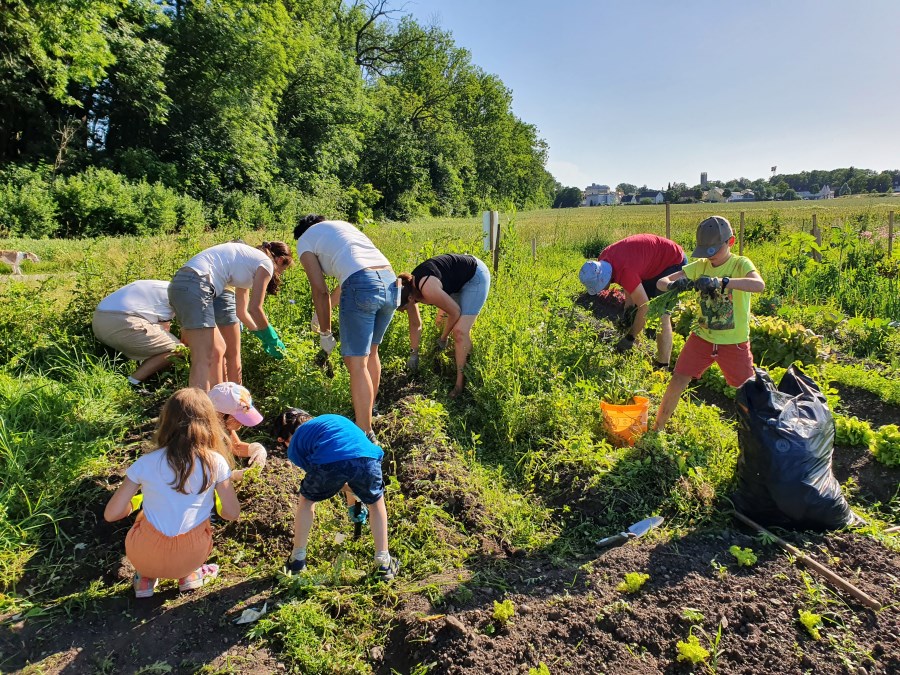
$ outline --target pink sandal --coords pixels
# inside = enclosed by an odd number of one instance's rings
[[[183,592],[200,588],[210,581],[216,578],[219,570],[219,566],[215,564],[204,564],[199,569],[184,577],[178,580],[179,590]]]
[[[134,589],[136,598],[148,598],[153,596],[155,588],[158,586],[159,580],[158,578],[145,578],[136,573],[135,573],[132,584]]]

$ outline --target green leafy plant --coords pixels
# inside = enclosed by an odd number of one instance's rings
[[[648,574],[635,572],[630,572],[625,574],[624,581],[618,584],[616,588],[618,591],[632,594],[637,593],[650,578]]]
[[[757,558],[752,549],[748,548],[742,548],[736,545],[734,545],[729,548],[729,552],[734,556],[737,561],[739,567],[744,567],[742,566],[750,567],[756,564]]]
[[[870,447],[873,454],[878,461],[889,467],[900,466],[900,426],[892,424],[880,427],[874,434]]]
[[[537,668],[529,668],[528,675],[551,675],[550,671],[544,662],[540,662]]]
[[[682,618],[689,622],[693,624],[698,624],[702,622],[705,617],[700,611],[695,608],[689,607],[684,607],[682,613]]]
[[[676,648],[678,653],[677,658],[678,661],[686,661],[694,665],[705,662],[710,656],[710,652],[701,645],[698,638],[691,632],[685,641],[677,641]]]
[[[750,339],[752,352],[759,365],[788,367],[797,360],[806,366],[820,362],[820,352],[823,348],[821,338],[800,324],[792,324],[776,317],[753,317],[750,326]]]
[[[806,610],[800,610],[799,615],[799,621],[806,629],[814,640],[818,640],[821,639],[821,634],[819,628],[822,624],[822,616]]]
[[[493,619],[502,625],[504,625],[515,615],[515,605],[509,598],[501,602],[494,601],[493,606],[494,607],[492,617]]]
[[[836,444],[854,447],[868,447],[872,442],[874,438],[874,433],[869,423],[854,416],[848,417],[841,415],[835,415],[835,440]]]

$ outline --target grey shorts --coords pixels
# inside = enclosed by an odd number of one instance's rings
[[[169,303],[175,311],[176,316],[181,327],[188,330],[206,328],[214,328],[216,324],[214,304],[215,298],[215,287],[208,278],[200,276],[196,271],[189,268],[183,267],[176,272],[168,289]]]
[[[217,326],[227,326],[235,324],[239,321],[236,311],[236,299],[235,292],[230,289],[225,289],[221,295],[216,297],[213,304],[215,321]]]

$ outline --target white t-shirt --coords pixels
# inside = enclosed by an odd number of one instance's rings
[[[254,275],[259,267],[264,267],[270,276],[274,275],[274,264],[266,253],[247,244],[230,242],[208,248],[191,258],[185,265],[203,276],[208,276],[215,287],[216,296],[221,295],[226,286],[248,289],[252,288]]]
[[[98,311],[119,312],[139,316],[152,323],[170,322],[174,316],[174,309],[169,305],[168,292],[169,282],[156,280],[138,280],[121,288],[104,298],[97,307]]]
[[[389,261],[375,246],[369,238],[350,223],[336,220],[320,222],[310,227],[297,241],[298,258],[305,252],[311,252],[316,255],[324,273],[339,280],[341,284],[350,276],[359,270],[371,267],[390,266]]]
[[[166,460],[166,450],[162,448],[141,457],[126,470],[126,477],[140,485],[144,496],[143,505],[145,517],[162,534],[171,537],[186,533],[208,518],[214,505],[214,486],[232,477],[231,471],[224,457],[213,452],[214,476],[209,488],[204,492],[198,493],[204,480],[199,460],[195,460],[194,469],[185,486],[188,494],[182,494],[174,489],[175,474]]]

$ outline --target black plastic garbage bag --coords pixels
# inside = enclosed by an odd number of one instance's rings
[[[831,464],[835,430],[833,418],[825,397],[813,381],[793,365],[784,375],[777,389],[766,370],[757,368],[755,378],[748,381],[739,389],[736,400],[739,420],[738,436],[740,449],[738,464],[738,488],[732,499],[738,511],[761,523],[816,529],[836,529],[851,524],[854,516],[832,472]]]

